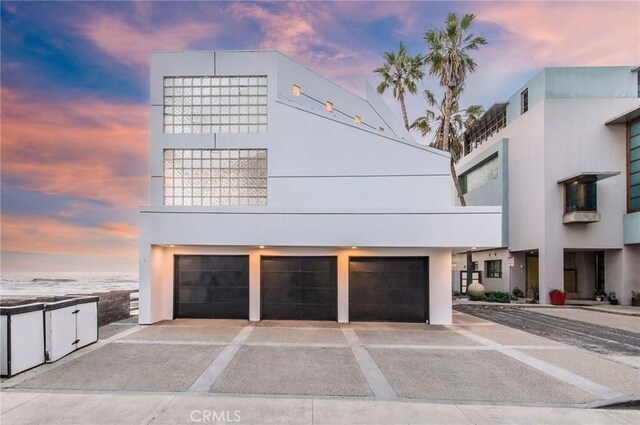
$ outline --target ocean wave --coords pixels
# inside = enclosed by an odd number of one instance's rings
[[[47,282],[57,282],[64,283],[73,282],[77,282],[77,280],[76,279],[64,278],[34,278],[30,280],[34,283]]]

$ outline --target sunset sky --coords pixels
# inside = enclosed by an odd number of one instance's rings
[[[487,38],[489,44],[476,53],[479,70],[469,78],[462,104],[478,103],[486,107],[509,96],[544,66],[640,65],[640,1],[623,2],[298,2],[294,3],[202,2],[2,2],[1,7],[1,138],[2,271],[135,271],[137,267],[137,206],[147,204],[149,137],[149,55],[151,51],[242,49],[277,49],[362,96],[365,81],[380,82],[371,70],[380,65],[383,52],[395,50],[402,39],[412,54],[425,53],[424,32],[442,24],[448,11],[477,14],[473,32]],[[422,95],[408,99],[409,120],[417,118],[425,106]],[[435,80],[426,78],[420,90],[436,88]],[[391,97],[384,97],[398,114],[400,109]]]

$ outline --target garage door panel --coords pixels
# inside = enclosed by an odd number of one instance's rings
[[[264,278],[265,274],[262,274],[263,278],[261,278],[261,288],[290,288],[296,286],[295,282],[299,279],[296,272],[289,272],[279,271],[277,272],[270,272],[266,279]]]
[[[184,271],[180,270],[178,277],[181,287],[190,286],[206,286],[211,284],[214,280],[214,276],[213,272],[193,271]]]
[[[334,283],[330,273],[326,272],[302,272],[298,274],[298,286],[302,288],[319,288],[332,289]]]
[[[288,319],[305,320],[337,320],[337,295],[336,262],[335,257],[263,257],[261,263],[261,311],[263,319],[284,320]]]
[[[300,303],[305,304],[319,304],[326,305],[331,304],[336,302],[335,290],[326,288],[324,289],[312,288],[314,289],[303,289],[299,290],[299,297]]]
[[[214,275],[213,281],[215,287],[229,287],[240,286],[244,287],[244,282],[248,281],[248,272],[242,271],[216,271]]]
[[[175,256],[175,287],[174,314],[176,318],[229,318],[248,319],[249,311],[249,262],[247,256],[189,256]]]
[[[428,316],[427,308],[428,286],[428,265],[426,257],[358,257],[350,259],[349,288],[349,312],[350,320],[422,322],[426,321]]]

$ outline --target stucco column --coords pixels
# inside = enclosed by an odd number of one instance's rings
[[[543,248],[539,250],[539,298],[541,304],[550,304],[549,290],[556,289],[564,290],[564,250],[560,244],[547,243]]]
[[[349,323],[349,255],[343,252],[338,254],[337,261],[337,307],[337,318],[339,323]]]
[[[164,310],[163,301],[163,269],[162,264],[164,250],[161,246],[149,245],[141,242],[139,262],[139,324],[150,324],[158,321],[162,319]]]
[[[261,321],[260,300],[260,255],[257,253],[251,253],[249,256],[249,321]]]
[[[451,250],[443,250],[438,251],[429,257],[429,308],[430,324],[443,325],[450,325],[452,322],[452,304],[451,281]]]

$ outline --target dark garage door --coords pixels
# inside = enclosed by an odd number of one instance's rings
[[[337,292],[336,257],[261,257],[261,318],[276,320],[337,320]]]
[[[428,257],[364,257],[350,259],[349,284],[349,321],[385,321],[408,322],[425,322],[428,318]]]
[[[249,313],[249,256],[201,256],[183,255],[175,257],[175,273],[174,314],[175,318],[215,318],[248,319]]]

